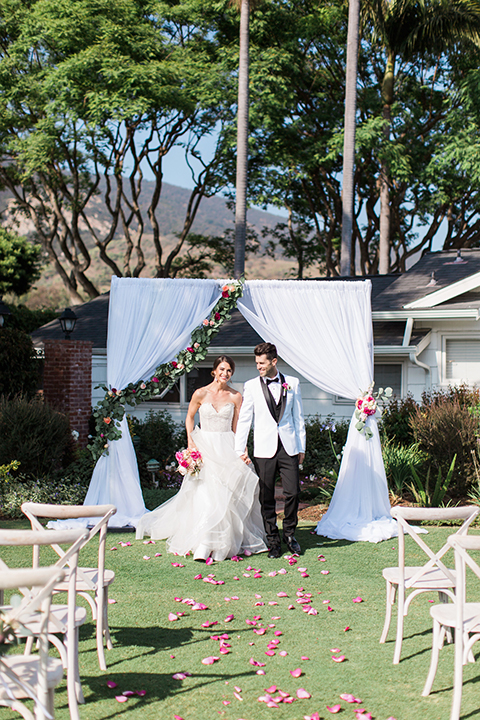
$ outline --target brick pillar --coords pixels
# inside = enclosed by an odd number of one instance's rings
[[[46,402],[60,412],[68,415],[72,431],[76,430],[79,434],[78,445],[84,448],[88,441],[88,423],[91,412],[92,342],[88,341],[66,340],[44,340],[45,363],[44,367],[43,390],[44,398]]]

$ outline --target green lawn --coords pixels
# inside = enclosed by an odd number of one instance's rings
[[[81,718],[92,720],[124,717],[129,720],[174,720],[175,715],[186,720],[263,720],[269,718],[300,720],[317,712],[321,718],[332,717],[326,706],[342,705],[338,717],[355,718],[353,708],[362,707],[378,720],[432,720],[449,718],[453,675],[453,645],[444,648],[431,697],[420,697],[429,664],[431,636],[430,600],[437,600],[434,594],[415,599],[407,620],[401,665],[392,666],[394,628],[385,646],[378,643],[384,619],[385,588],[381,568],[397,563],[397,540],[375,544],[325,540],[311,533],[314,525],[303,523],[296,534],[306,551],[293,567],[285,560],[270,560],[263,554],[238,562],[226,561],[209,566],[166,554],[164,542],[146,545],[129,534],[108,536],[107,566],[116,572],[109,611],[114,650],[107,652],[108,672],[102,673],[97,665],[93,623],[87,622],[81,630],[80,668],[86,704],[80,707]],[[465,667],[462,718],[480,717],[479,664]],[[294,696],[301,687],[312,696],[273,708],[257,701],[271,685]],[[1,549],[2,556],[10,566],[29,565],[29,551]],[[56,719],[68,720],[65,681],[56,691]],[[438,548],[453,530],[449,528],[429,528],[429,543]],[[304,613],[295,593],[309,593],[317,615]],[[207,605],[209,610],[192,611],[191,606],[175,601],[175,597],[190,598]],[[119,703],[114,697],[127,690],[145,690],[147,694]],[[219,654],[219,642],[210,636],[228,634],[229,654]],[[214,585],[193,577],[210,573],[225,584]],[[360,705],[348,704],[338,696],[349,692],[362,700]],[[269,641],[279,639],[274,657],[265,655]],[[265,675],[257,675],[251,659],[265,664]],[[6,708],[0,709],[1,720],[20,717]],[[262,635],[254,633],[254,615],[267,631]],[[200,662],[209,655],[221,658],[210,666]],[[303,675],[295,679],[289,672],[300,667]],[[25,523],[4,523],[3,527],[26,527]],[[332,654],[346,657],[342,663],[332,662]],[[173,679],[174,673],[192,673],[184,679]],[[261,577],[254,578],[249,566],[261,570]],[[180,612],[186,613],[173,622],[167,616]],[[217,625],[203,629],[205,621],[218,621]],[[309,577],[302,577],[297,568],[306,568]],[[110,690],[106,681],[114,681],[118,687]],[[121,547],[120,542],[132,542],[130,547]],[[171,567],[176,560],[185,567]],[[316,559],[322,553],[327,562]],[[363,602],[352,602],[358,596]]]

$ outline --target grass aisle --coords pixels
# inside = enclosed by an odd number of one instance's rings
[[[376,544],[326,540],[311,533],[315,525],[303,523],[296,534],[305,552],[292,566],[286,559],[269,560],[265,554],[209,565],[165,554],[165,542],[147,545],[129,535],[108,534],[107,566],[116,572],[109,610],[114,649],[107,653],[108,672],[102,674],[97,665],[93,624],[89,622],[81,628],[80,669],[86,705],[79,707],[82,720],[94,720],[122,717],[132,720],[174,720],[175,716],[188,720],[263,720],[267,718],[297,720],[334,717],[326,708],[341,705],[338,717],[356,719],[355,710],[362,708],[377,720],[434,720],[449,718],[453,675],[453,645],[444,648],[431,697],[420,697],[429,665],[431,640],[430,602],[437,596],[428,593],[415,600],[407,620],[401,665],[392,666],[394,629],[385,645],[378,644],[384,619],[385,593],[382,569],[397,562],[397,540]],[[478,687],[478,664],[465,667],[462,718],[480,717]],[[8,565],[28,565],[31,557],[27,551],[0,549]],[[56,719],[68,720],[65,681],[56,692]],[[292,703],[276,702],[278,709],[257,700],[274,686],[269,695],[280,699],[280,691],[296,699]],[[440,547],[452,530],[448,528],[429,528],[431,545]],[[114,698],[125,691],[145,691],[145,695],[131,695],[121,704]],[[1,707],[0,718],[7,720],[20,717]],[[178,597],[208,606],[206,611],[180,601]],[[339,696],[351,693],[360,703],[348,703]],[[298,700],[298,690],[305,690],[312,697]],[[26,527],[25,523],[3,523],[4,527]],[[211,664],[202,664],[202,659],[219,658]],[[296,678],[290,672],[300,669],[302,673]],[[215,584],[203,581],[210,575]],[[346,659],[336,663],[331,656]],[[108,687],[107,682],[117,683],[115,688]]]

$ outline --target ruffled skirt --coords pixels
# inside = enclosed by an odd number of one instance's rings
[[[173,498],[141,518],[137,526],[137,539],[148,535],[155,539],[167,539],[167,547],[170,552],[185,555],[189,552],[205,559],[210,556],[217,561],[248,551],[254,553],[266,551],[265,536],[259,501],[258,476],[238,456],[234,449],[234,432],[206,432],[196,427],[191,436],[202,455],[203,466],[198,476],[185,476],[180,490]]]

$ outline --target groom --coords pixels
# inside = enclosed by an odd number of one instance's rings
[[[298,520],[299,466],[303,461],[305,449],[305,428],[299,382],[298,378],[282,375],[277,369],[277,351],[275,345],[261,342],[254,350],[257,368],[260,376],[245,383],[243,401],[236,430],[235,450],[246,462],[250,462],[246,448],[246,444],[251,424],[254,416],[254,464],[259,480],[261,510],[269,548],[268,558],[279,558],[281,554],[281,541],[276,520],[275,491],[275,481],[278,471],[281,477],[285,501],[283,528],[283,538],[290,552],[299,554],[302,550],[294,535]]]

